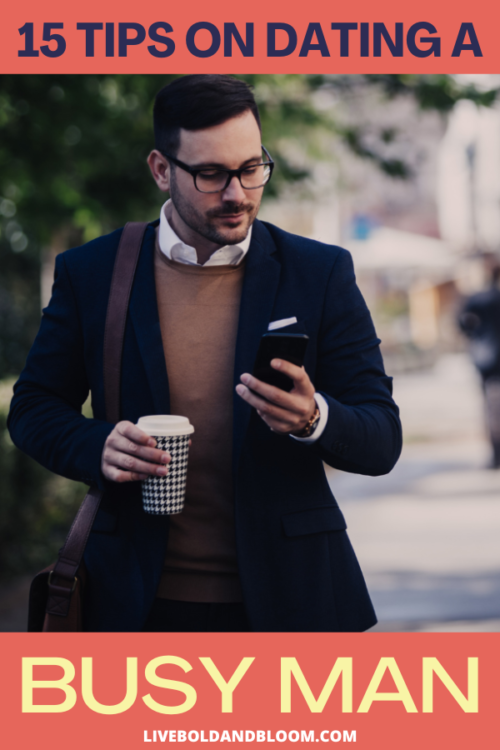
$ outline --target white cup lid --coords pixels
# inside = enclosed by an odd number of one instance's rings
[[[146,433],[152,436],[170,436],[191,434],[194,432],[194,428],[190,423],[187,417],[175,415],[151,415],[138,418],[137,426]]]

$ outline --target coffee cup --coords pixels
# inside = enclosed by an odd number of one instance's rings
[[[168,473],[164,476],[151,476],[142,482],[142,490],[143,508],[148,514],[163,515],[169,515],[181,513],[184,507],[190,435],[194,432],[194,428],[187,417],[172,415],[153,415],[141,417],[136,424],[143,432],[155,438],[157,448],[167,451],[171,457],[171,461],[168,465]]]

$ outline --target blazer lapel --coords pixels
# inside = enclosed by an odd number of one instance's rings
[[[273,239],[262,223],[255,220],[252,235],[252,240],[247,257],[240,309],[235,356],[234,387],[240,382],[240,374],[252,371],[261,336],[266,332],[271,317],[281,269]],[[144,365],[156,412],[160,414],[168,414],[170,410],[168,382],[158,311],[154,274],[155,231],[153,225],[146,233],[139,259],[130,300],[129,313]],[[233,389],[233,468],[237,467],[242,446],[252,409]]]
[[[240,381],[240,375],[246,372],[252,372],[261,336],[266,332],[271,316],[279,280],[281,265],[278,259],[275,243],[265,226],[260,221],[254,221],[251,244],[247,255],[241,302],[235,355],[234,388]],[[237,467],[252,408],[233,390],[233,471]]]
[[[168,381],[158,311],[155,283],[154,269],[155,227],[158,222],[154,222],[153,227],[148,227],[139,258],[130,301],[129,312],[145,369],[155,408],[157,414],[169,414],[170,408]]]

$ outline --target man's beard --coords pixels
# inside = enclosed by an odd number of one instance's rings
[[[170,197],[177,212],[186,225],[204,238],[221,246],[238,244],[244,240],[248,233],[250,227],[256,217],[261,201],[249,205],[228,201],[219,208],[209,210],[204,213],[198,212],[193,205],[186,201],[177,187],[174,173],[172,173],[170,189]],[[210,223],[210,219],[215,219],[220,216],[235,215],[242,213],[248,213],[250,219],[247,226],[226,230],[232,234],[228,237],[223,230],[219,230],[215,225]],[[235,234],[237,228],[241,230]]]

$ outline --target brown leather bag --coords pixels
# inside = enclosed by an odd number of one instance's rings
[[[83,559],[84,551],[103,493],[95,487],[90,487],[78,511],[56,562],[39,572],[32,581],[29,598],[28,632],[77,632],[83,630],[83,593],[86,581],[86,575]],[[147,223],[131,222],[124,227],[115,261],[106,318],[104,338],[104,385],[107,421],[116,424],[120,417],[120,384],[121,362],[127,310],[135,271]]]

